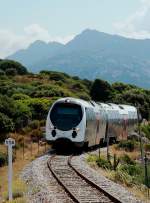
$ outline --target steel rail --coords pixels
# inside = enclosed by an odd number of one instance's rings
[[[83,179],[89,184],[93,187],[97,189],[97,190],[101,192],[111,200],[113,201],[111,202],[117,203],[121,203],[121,201],[109,193],[107,192],[99,186],[94,182],[91,180],[90,180],[80,172],[79,173],[79,169],[78,171],[71,163],[71,159],[74,157],[72,156],[71,155],[68,159],[68,165],[75,171],[77,175],[81,177]]]
[[[116,203],[120,203],[122,202],[115,197],[109,193],[107,192],[99,186],[94,182],[92,181],[81,173],[81,172],[72,165],[71,160],[73,157],[74,156],[69,156],[67,163],[67,164],[71,170],[72,170],[83,180],[94,189],[95,189],[101,193],[102,193],[113,202]],[[60,185],[62,186],[65,191],[72,200],[77,203],[81,203],[81,201],[77,199],[77,198],[70,190],[61,179],[57,174],[53,168],[52,164],[52,160],[58,155],[54,154],[56,155],[52,155],[49,159],[47,163],[47,165],[52,174],[59,184]]]
[[[51,165],[52,159],[55,159],[53,158],[57,155],[52,155],[48,162],[47,163],[49,169],[59,184],[63,187],[66,192],[74,202],[79,203],[80,203],[78,200],[66,186],[57,175],[52,168],[52,163]]]

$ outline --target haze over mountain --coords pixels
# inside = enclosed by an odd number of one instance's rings
[[[55,56],[53,55],[57,53],[57,50],[60,50],[63,45],[57,42],[53,42],[47,43],[43,41],[38,40],[33,43],[26,49],[17,51],[16,53],[6,58],[10,58],[12,59],[20,62],[24,65],[28,67],[30,70],[30,67],[33,67],[33,64],[37,63],[37,64],[41,62],[42,60],[46,60],[48,56],[49,57]]]
[[[55,70],[68,73],[72,75],[77,75],[83,78],[93,79],[97,78],[101,78],[107,80],[111,82],[120,81],[137,85],[146,88],[150,88],[150,39],[141,40],[125,38],[117,35],[112,35],[104,33],[94,30],[87,29],[80,34],[76,36],[73,40],[64,45],[56,42],[46,43],[41,41],[37,41],[32,44],[25,50],[21,50],[8,57],[10,59],[16,60],[20,62],[24,65],[28,67],[30,71],[36,72],[42,70]]]

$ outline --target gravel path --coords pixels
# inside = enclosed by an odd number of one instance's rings
[[[28,184],[28,193],[26,194],[27,200],[30,203],[50,203],[48,202],[57,203],[69,203],[73,201],[68,197],[69,198],[64,198],[64,196],[68,196],[58,184],[57,182],[50,172],[47,166],[47,161],[50,155],[45,155],[39,158],[38,158],[25,167],[21,174],[21,178]],[[141,203],[141,201],[137,200],[131,193],[127,191],[124,187],[109,180],[105,177],[101,175],[95,170],[90,167],[86,162],[86,157],[89,155],[85,154],[81,154],[83,155],[73,157],[72,162],[74,166],[82,172],[88,177],[93,180],[100,186],[108,192],[116,197],[124,203]]]
[[[28,165],[22,172],[21,177],[28,185],[28,193],[26,194],[27,200],[27,202],[32,203],[50,203],[48,202],[55,203],[72,203],[72,201],[68,196],[68,200],[66,197],[67,195],[58,184],[57,182],[50,172],[47,166],[47,161],[49,157],[48,155],[41,156],[43,157],[38,158]]]

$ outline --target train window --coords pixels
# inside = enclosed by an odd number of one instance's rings
[[[81,106],[77,105],[78,104],[66,103],[56,103],[52,109],[50,115],[51,123],[52,121],[53,125],[57,127],[58,129],[66,131],[66,130],[70,130],[74,127],[75,127],[79,124],[82,119],[83,114],[82,111]]]

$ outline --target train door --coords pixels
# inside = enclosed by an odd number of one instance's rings
[[[85,142],[89,143],[88,144],[88,146],[96,145],[95,144],[95,114],[92,108],[86,108],[86,125],[85,138]]]
[[[96,118],[96,131],[95,135],[96,134],[95,139],[95,143],[97,146],[100,142],[100,119],[98,118]]]
[[[122,136],[122,140],[127,140],[128,132],[128,119],[125,117],[123,120],[123,127]]]

